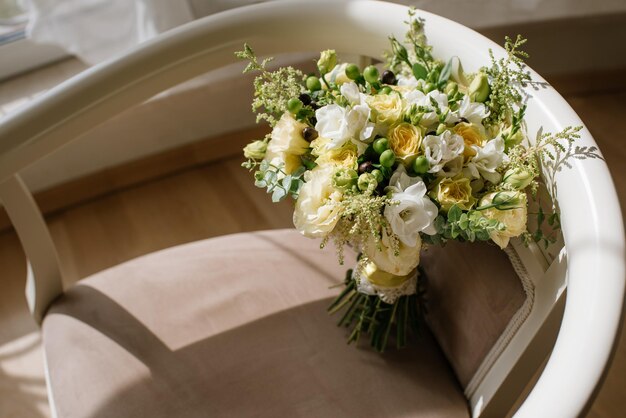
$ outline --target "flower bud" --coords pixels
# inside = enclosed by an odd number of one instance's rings
[[[521,129],[519,129],[512,135],[511,132],[512,128],[508,127],[503,133],[502,136],[505,142],[505,146],[507,150],[515,146],[520,144],[524,138],[524,136]]]
[[[321,52],[320,58],[317,63],[318,68],[321,74],[325,74],[331,71],[337,64],[337,58],[335,50],[326,50]]]
[[[249,159],[260,160],[264,158],[267,148],[267,142],[260,140],[252,142],[245,146],[243,150],[245,158]]]
[[[394,38],[392,38],[391,41],[393,54],[403,61],[407,61],[408,59],[408,53],[405,47],[398,41]]]
[[[458,91],[458,85],[456,82],[452,81],[451,81],[449,82],[448,82],[444,90],[444,91],[447,95],[451,96],[455,95]]]
[[[532,182],[533,178],[532,174],[527,171],[522,169],[517,168],[507,170],[503,177],[503,182],[510,185],[516,189],[521,190],[525,188]]]
[[[358,175],[355,170],[342,169],[338,169],[335,173],[333,177],[333,185],[337,188],[350,188],[354,185],[356,185]]]
[[[498,210],[506,210],[519,208],[523,200],[520,192],[502,191],[495,193],[491,202]]]
[[[364,192],[370,190],[371,191],[375,190],[378,185],[375,174],[370,173],[364,173],[359,176],[358,181],[358,189]]]
[[[471,83],[469,87],[469,96],[472,101],[477,102],[484,102],[488,97],[490,92],[490,88],[487,75],[483,73],[478,73],[474,78]]]

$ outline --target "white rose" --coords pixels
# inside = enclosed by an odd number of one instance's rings
[[[519,236],[527,229],[527,202],[526,195],[521,192],[500,192],[503,193],[516,193],[519,203],[515,209],[501,210],[494,208],[486,209],[482,211],[483,216],[489,219],[495,219],[504,224],[506,228],[504,231],[495,231],[490,233],[491,238],[500,248],[504,249],[508,245],[510,238]],[[479,205],[484,206],[492,203],[493,199],[497,192],[486,195],[481,200]]]
[[[296,228],[299,232],[308,237],[315,238],[323,238],[332,231],[339,219],[340,211],[339,203],[342,198],[342,194],[332,186],[332,177],[334,169],[332,166],[319,166],[311,170],[306,172],[304,176],[305,182],[301,188],[295,206],[293,217],[293,221]]]
[[[391,199],[399,204],[387,205],[384,211],[384,215],[390,223],[391,228],[394,233],[403,244],[412,247],[416,245],[419,240],[419,233],[422,232],[432,235],[436,233],[434,226],[434,221],[438,212],[436,205],[426,196],[427,190],[426,186],[420,177],[411,177],[407,175],[404,168],[401,164],[392,177],[390,184],[389,190],[392,191]]]
[[[374,239],[370,238],[365,252],[368,258],[375,263],[379,269],[398,276],[404,276],[409,274],[416,268],[419,263],[421,246],[421,240],[418,236],[415,246],[408,246],[399,241],[399,253],[396,255],[390,241],[389,237],[384,228],[383,230],[380,244],[381,250],[378,249]]]

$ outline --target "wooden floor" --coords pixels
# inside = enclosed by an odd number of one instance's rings
[[[177,244],[229,233],[291,226],[291,207],[289,203],[274,205],[264,192],[254,187],[249,174],[239,166],[240,156],[189,170],[131,187],[70,208],[49,217],[48,221],[70,281],[75,280],[133,257]],[[12,231],[0,232],[0,368],[0,417],[48,417],[40,342],[37,330],[27,313],[23,293],[25,261],[17,239]],[[626,206],[626,137],[618,127],[626,112],[626,88],[601,92],[570,94],[567,98],[589,127],[599,144],[612,171],[620,196],[622,207]],[[626,413],[626,339],[622,338],[610,371],[589,416],[597,418],[620,417]]]

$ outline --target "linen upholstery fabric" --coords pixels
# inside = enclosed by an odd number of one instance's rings
[[[506,253],[493,244],[484,242],[464,243],[449,241],[445,247],[433,246],[422,252],[421,266],[425,269],[427,280],[427,318],[429,326],[455,372],[462,386],[466,387],[486,356],[524,302],[526,297],[520,278],[515,271]]]
[[[389,350],[383,357],[365,346],[357,348],[346,344],[346,330],[336,327],[336,318],[327,316],[326,307],[337,291],[328,287],[343,281],[346,267],[338,265],[333,249],[319,250],[319,241],[306,239],[294,231],[283,230],[227,236],[180,246],[138,258],[85,279],[54,303],[43,323],[43,336],[52,390],[59,417],[167,417],[260,416],[352,417],[357,416],[469,417],[467,402],[443,355],[427,331],[419,342],[402,351]],[[351,264],[355,258],[348,253],[346,262]]]

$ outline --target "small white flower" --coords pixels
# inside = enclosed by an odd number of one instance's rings
[[[424,154],[429,163],[430,168],[429,173],[438,173],[444,165],[453,160],[462,154],[464,150],[464,141],[462,137],[449,131],[445,131],[441,136],[429,135],[425,137],[422,143]]]
[[[415,90],[408,93],[404,96],[407,106],[415,105],[415,106],[428,108],[433,110],[425,113],[420,120],[420,124],[427,126],[433,125],[439,121],[439,117],[436,111],[435,107],[439,109],[442,114],[448,113],[445,120],[448,124],[456,122],[459,118],[448,108],[448,95],[437,90],[434,90],[426,94],[418,90]]]
[[[469,96],[465,95],[463,98],[459,108],[457,112],[459,118],[464,118],[471,123],[477,124],[481,124],[482,120],[488,116],[490,112],[484,104],[480,103],[474,103],[470,101]]]
[[[397,76],[397,86],[409,88],[414,90],[418,88],[419,86],[419,82],[415,77],[411,76],[407,77],[401,74]]]
[[[503,139],[498,137],[486,143],[484,147],[472,146],[472,147],[477,153],[467,165],[467,168],[472,178],[479,178],[479,175],[485,179],[493,183],[498,183],[502,177],[496,170],[502,163],[507,161],[508,159],[504,152],[505,146]]]
[[[434,226],[434,221],[438,212],[436,205],[426,196],[427,190],[426,186],[420,177],[411,177],[406,174],[406,170],[401,164],[392,177],[389,188],[392,192],[391,199],[399,204],[393,205],[389,205],[385,207],[384,214],[390,224],[391,228],[394,233],[402,243],[410,247],[415,247],[418,243],[419,237],[419,233],[422,232],[432,235],[436,233]]]
[[[356,83],[354,82],[349,82],[341,85],[340,90],[341,94],[353,105],[365,105],[365,94],[361,93]]]

